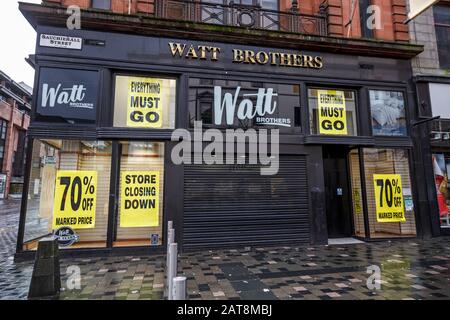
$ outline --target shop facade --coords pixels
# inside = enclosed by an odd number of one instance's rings
[[[445,77],[433,76],[415,76],[415,83],[417,87],[418,97],[422,104],[421,109],[421,116],[425,118],[432,118],[436,119],[426,128],[427,131],[422,135],[423,147],[423,154],[427,179],[429,203],[429,210],[431,218],[431,227],[433,236],[441,236],[450,235],[450,200],[448,180],[450,165],[450,114],[448,111],[448,104],[450,84],[450,79]]]
[[[37,25],[35,100],[29,133],[30,145],[26,182],[28,186],[22,205],[17,253],[33,252],[40,237],[57,232],[70,252],[141,250],[146,252],[164,250],[167,221],[173,221],[180,250],[267,245],[326,244],[329,238],[355,237],[363,240],[400,239],[427,235],[422,222],[428,218],[421,208],[420,185],[416,177],[417,159],[411,123],[417,117],[409,57],[421,49],[406,44],[397,58],[333,52],[329,50],[301,50],[279,46],[258,46],[239,41],[205,41],[197,39],[79,30]],[[224,133],[229,129],[255,132],[266,142],[267,163],[252,161],[260,151],[259,141],[237,141],[230,161],[218,161],[220,151],[210,152],[217,161],[205,163],[205,153],[212,138],[205,132]],[[278,171],[272,175],[260,174],[275,156],[272,147],[276,142],[270,134],[276,128],[279,133]],[[189,161],[179,164],[173,157],[179,154],[180,143],[190,144]],[[201,135],[195,133],[199,120],[202,126]],[[176,132],[182,128],[189,137]]]
[[[448,72],[450,65],[449,52],[450,30],[450,5],[448,1],[440,1],[424,12],[410,24],[411,35],[417,42],[425,45],[423,52],[412,60],[414,80],[418,103],[418,116],[425,121],[431,120],[417,131],[417,141],[420,141],[421,154],[424,171],[424,180],[427,186],[426,194],[428,198],[428,210],[430,217],[430,228],[432,236],[444,236],[450,234],[450,197],[448,179],[450,159],[450,114],[449,110],[450,88],[450,78]]]

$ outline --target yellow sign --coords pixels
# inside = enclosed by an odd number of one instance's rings
[[[327,90],[318,90],[318,102],[319,124],[319,133],[326,135],[347,135],[348,133],[347,127],[346,110],[345,96],[343,91]]]
[[[152,227],[159,226],[159,183],[160,171],[123,171],[121,174],[121,194],[120,227]]]
[[[127,113],[127,127],[154,128],[162,128],[162,120],[163,114],[162,109],[164,102],[162,98],[163,83],[162,79],[135,77],[137,78],[130,78],[128,84]]]
[[[373,178],[375,195],[377,222],[406,222],[404,206],[402,183],[401,175],[397,174],[374,174]]]
[[[354,189],[353,196],[353,202],[354,206],[355,214],[362,214],[361,196],[359,191],[358,189]]]
[[[85,171],[59,170],[57,172],[56,179],[52,227],[54,230],[67,225],[73,229],[78,229],[95,228],[96,197],[97,187],[97,171]]]

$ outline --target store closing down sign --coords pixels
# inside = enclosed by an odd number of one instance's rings
[[[121,173],[121,196],[120,227],[154,227],[159,225],[159,181],[160,171],[125,171]]]
[[[53,229],[57,229],[64,226],[69,226],[73,229],[95,228],[95,222],[96,201],[97,183],[97,171],[81,171],[59,170],[57,173],[55,189],[53,224]]]
[[[163,85],[162,80],[151,78],[130,78],[128,86],[127,115],[127,126],[131,127],[150,128],[162,128],[162,109],[164,101],[162,101],[162,89]]]
[[[344,92],[340,91],[328,90],[318,90],[318,102],[319,124],[319,130],[320,134],[331,135],[347,135],[348,133],[347,129],[346,110],[345,97]]]
[[[377,220],[379,222],[406,222],[404,206],[402,183],[401,175],[395,174],[374,174],[373,178],[375,195]]]

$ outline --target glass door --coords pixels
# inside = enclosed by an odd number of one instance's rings
[[[113,240],[113,246],[155,246],[162,245],[163,229],[163,201],[164,179],[164,143],[156,142],[134,141],[122,141],[119,145],[120,162],[118,178],[118,188],[117,193],[118,199],[116,215],[116,227]]]
[[[416,237],[415,211],[413,197],[413,189],[410,174],[408,150],[394,149],[361,148],[352,150],[349,155],[349,161],[353,215],[354,235],[358,237],[370,239],[383,238],[393,238]]]

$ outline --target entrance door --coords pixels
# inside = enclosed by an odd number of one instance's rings
[[[124,246],[155,246],[162,245],[163,225],[163,208],[164,172],[164,143],[158,142],[134,141],[122,141],[119,146],[120,158],[120,173],[118,177],[118,199],[115,223],[116,227],[113,239],[113,245],[117,247]]]
[[[347,158],[350,149],[343,146],[328,146],[323,148],[323,156],[324,174],[326,194],[326,209],[328,233],[329,238],[337,238],[350,237],[353,235],[351,217],[351,207],[349,180],[349,174]]]

